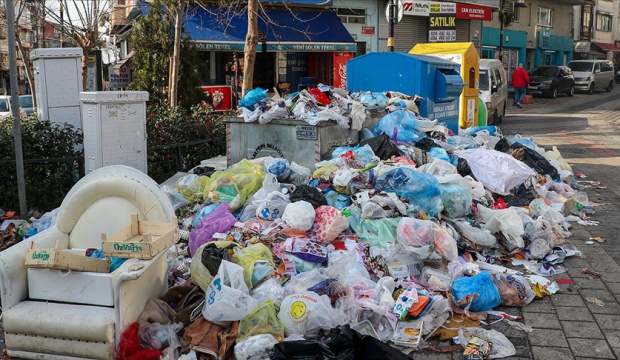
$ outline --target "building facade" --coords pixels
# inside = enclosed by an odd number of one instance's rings
[[[516,1],[508,0],[503,0],[503,13],[512,14],[512,21],[501,29],[500,12],[494,13],[492,22],[483,25],[482,47],[481,58],[501,58],[509,74],[515,69],[518,64],[523,64],[525,68],[531,70],[542,65],[564,65],[573,59],[574,50],[573,41],[573,4],[578,0],[526,0],[523,7],[515,6]],[[503,41],[499,41],[503,35]],[[500,44],[502,49],[500,54]]]
[[[574,22],[575,58],[580,59],[604,59],[613,60],[616,66],[620,66],[620,0],[588,0],[583,4],[574,8],[575,17]]]

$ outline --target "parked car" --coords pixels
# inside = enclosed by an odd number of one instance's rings
[[[568,65],[573,71],[575,79],[575,89],[582,91],[586,91],[591,94],[597,90],[605,90],[610,93],[614,86],[614,80],[615,74],[613,64],[611,61],[605,60],[576,60],[569,63]]]
[[[480,68],[480,79],[479,83],[480,97],[486,104],[489,124],[498,124],[502,122],[506,112],[508,93],[508,87],[507,74],[500,60],[492,59],[481,59],[479,64]]]
[[[530,83],[528,87],[528,93],[535,95],[541,95],[556,98],[561,92],[570,96],[574,95],[575,89],[575,79],[572,71],[569,67],[561,66],[546,65],[539,67],[530,73]]]
[[[22,95],[18,98],[20,109],[20,116],[31,116],[34,112],[34,107],[32,95]],[[10,100],[11,96],[2,95],[4,96],[0,96],[0,119],[4,119],[12,115]]]

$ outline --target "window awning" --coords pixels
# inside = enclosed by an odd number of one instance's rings
[[[257,51],[325,52],[356,51],[356,43],[335,13],[330,10],[321,10],[265,9],[265,15],[259,17],[259,41],[257,47]],[[184,26],[185,32],[194,43],[201,49],[206,50],[229,51],[243,51],[247,28],[247,16],[244,12],[235,14],[223,14],[220,8],[195,8],[188,13]]]
[[[616,52],[620,52],[620,48],[618,48],[612,43],[606,43],[596,42],[592,42],[592,44],[596,46],[596,47],[605,52],[610,52],[608,51]]]

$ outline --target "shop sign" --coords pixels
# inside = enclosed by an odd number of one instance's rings
[[[591,43],[587,41],[578,41],[580,42],[576,42],[574,51],[578,53],[589,53],[591,50]]]
[[[349,52],[342,52],[338,53],[334,53],[333,58],[333,87],[346,89],[347,80],[346,65],[349,60],[354,57],[354,54]]]
[[[488,7],[470,4],[456,3],[456,18],[459,19],[475,20],[492,21],[492,8]]]
[[[455,14],[456,12],[456,3],[444,2],[432,2],[430,5],[430,15],[437,14]]]
[[[362,26],[362,27],[361,31],[363,35],[374,35],[375,33],[375,27],[373,26]]]
[[[431,15],[429,18],[429,31],[428,42],[452,42],[456,41],[456,18],[454,14],[448,13],[442,13],[444,14]]]
[[[417,16],[430,16],[430,11],[431,1],[404,1],[403,4],[404,15]]]

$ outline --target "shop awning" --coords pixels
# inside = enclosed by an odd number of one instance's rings
[[[593,42],[591,43],[604,52],[620,52],[620,48],[616,47],[616,45],[612,43],[605,43],[597,42]]]
[[[264,16],[259,16],[259,42],[256,51],[327,52],[356,51],[356,44],[336,14],[330,10],[313,10],[266,9]],[[220,8],[195,8],[186,16],[185,27],[186,33],[199,48],[205,50],[234,51],[243,51],[247,27],[247,17],[245,13],[229,14],[223,14]]]

